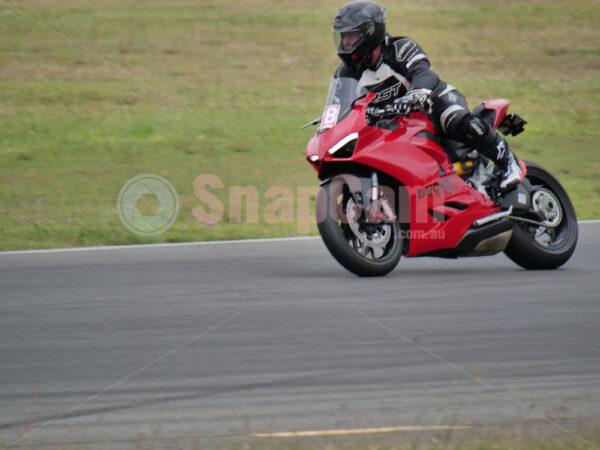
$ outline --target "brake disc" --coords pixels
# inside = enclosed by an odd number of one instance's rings
[[[360,217],[362,210],[360,206],[356,204],[351,197],[348,201],[346,210],[347,210],[346,216],[348,220],[348,225],[353,233],[363,246],[374,248],[384,248],[391,238],[392,228],[390,224],[384,223],[376,225],[365,225],[360,223]]]

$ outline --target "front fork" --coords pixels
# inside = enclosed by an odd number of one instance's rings
[[[390,205],[388,199],[380,193],[380,187],[377,172],[372,170],[371,175],[370,200],[369,206],[365,212],[365,216],[368,223],[377,224],[384,222],[389,223],[393,222],[396,218],[393,209]]]

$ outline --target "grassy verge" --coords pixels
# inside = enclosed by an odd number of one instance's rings
[[[259,439],[240,444],[226,445],[230,448],[271,449],[310,449],[351,450],[365,449],[378,450],[588,450],[597,446],[600,438],[597,425],[569,426],[562,430],[548,424],[527,424],[523,423],[500,426],[490,426],[476,427],[466,430],[423,431],[382,433],[362,435],[345,435],[305,438],[279,438]]]
[[[309,223],[305,188],[317,185],[315,175],[304,159],[304,149],[311,132],[298,127],[320,114],[330,75],[338,62],[330,37],[331,19],[340,5],[338,1],[257,0],[205,2],[187,0],[159,1],[24,0],[0,5],[0,250],[14,249],[281,236],[315,233],[316,227]],[[600,53],[598,49],[600,5],[584,10],[591,2],[574,0],[483,2],[423,0],[408,0],[401,7],[389,3],[388,24],[392,34],[413,36],[427,51],[437,73],[463,91],[472,105],[487,97],[511,98],[512,109],[530,121],[526,133],[510,141],[518,155],[542,164],[556,174],[571,195],[580,219],[600,218],[600,156],[598,138],[600,99]],[[161,175],[174,185],[180,197],[180,211],[173,228],[155,238],[141,238],[124,227],[117,216],[116,202],[120,189],[129,179],[145,172]],[[194,180],[203,173],[217,176],[223,187],[208,189],[223,207],[223,215],[210,221],[211,207],[194,193]],[[238,187],[249,186],[256,203],[239,215],[232,205]],[[150,213],[158,207],[156,199],[148,198],[142,208]],[[278,221],[265,220],[265,208],[277,209]],[[272,202],[291,197],[291,207]]]
[[[225,438],[212,440],[193,438],[168,439],[140,434],[135,440],[113,444],[108,437],[100,446],[104,449],[165,449],[196,450],[208,448],[218,450],[357,450],[540,450],[592,450],[597,448],[600,438],[597,426],[573,427],[569,426],[569,434],[549,425],[531,426],[514,424],[509,426],[486,427],[464,431],[448,431],[380,433],[361,435],[279,438]],[[96,444],[68,444],[60,445],[60,450],[85,450],[101,447]],[[23,445],[14,448],[24,449],[35,448]]]

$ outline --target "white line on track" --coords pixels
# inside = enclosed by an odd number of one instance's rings
[[[95,251],[117,250],[136,249],[159,248],[181,247],[186,246],[199,246],[225,244],[244,244],[263,243],[286,242],[300,241],[320,239],[320,236],[305,236],[301,237],[277,238],[252,239],[236,240],[212,241],[184,242],[178,243],[163,243],[151,244],[129,245],[86,247],[60,248],[54,249],[41,249],[27,250],[5,251],[0,252],[0,256],[7,255],[41,254],[46,253],[80,252]]]
[[[311,240],[315,240],[321,238],[318,236],[304,236],[300,237],[276,238],[251,239],[191,242],[146,244],[132,245],[102,246],[47,249],[20,250],[10,251],[0,251],[0,256],[9,255],[43,254],[48,253],[79,252],[115,250],[158,248],[165,248],[189,246],[203,246],[207,245],[234,244],[272,243],[281,242],[289,242]],[[577,222],[581,225],[590,224],[600,224],[600,218],[593,220],[585,220]]]
[[[453,430],[466,430],[472,428],[468,426],[449,426],[442,425],[438,426],[405,426],[380,428],[360,429],[332,430],[310,431],[291,432],[271,433],[265,433],[253,434],[253,437],[309,437],[320,436],[343,435],[369,434],[398,432],[417,431]]]

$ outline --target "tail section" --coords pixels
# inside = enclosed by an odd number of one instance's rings
[[[492,100],[487,100],[473,109],[472,114],[479,117],[495,129],[502,123],[506,116],[510,102],[505,99],[490,99]]]

